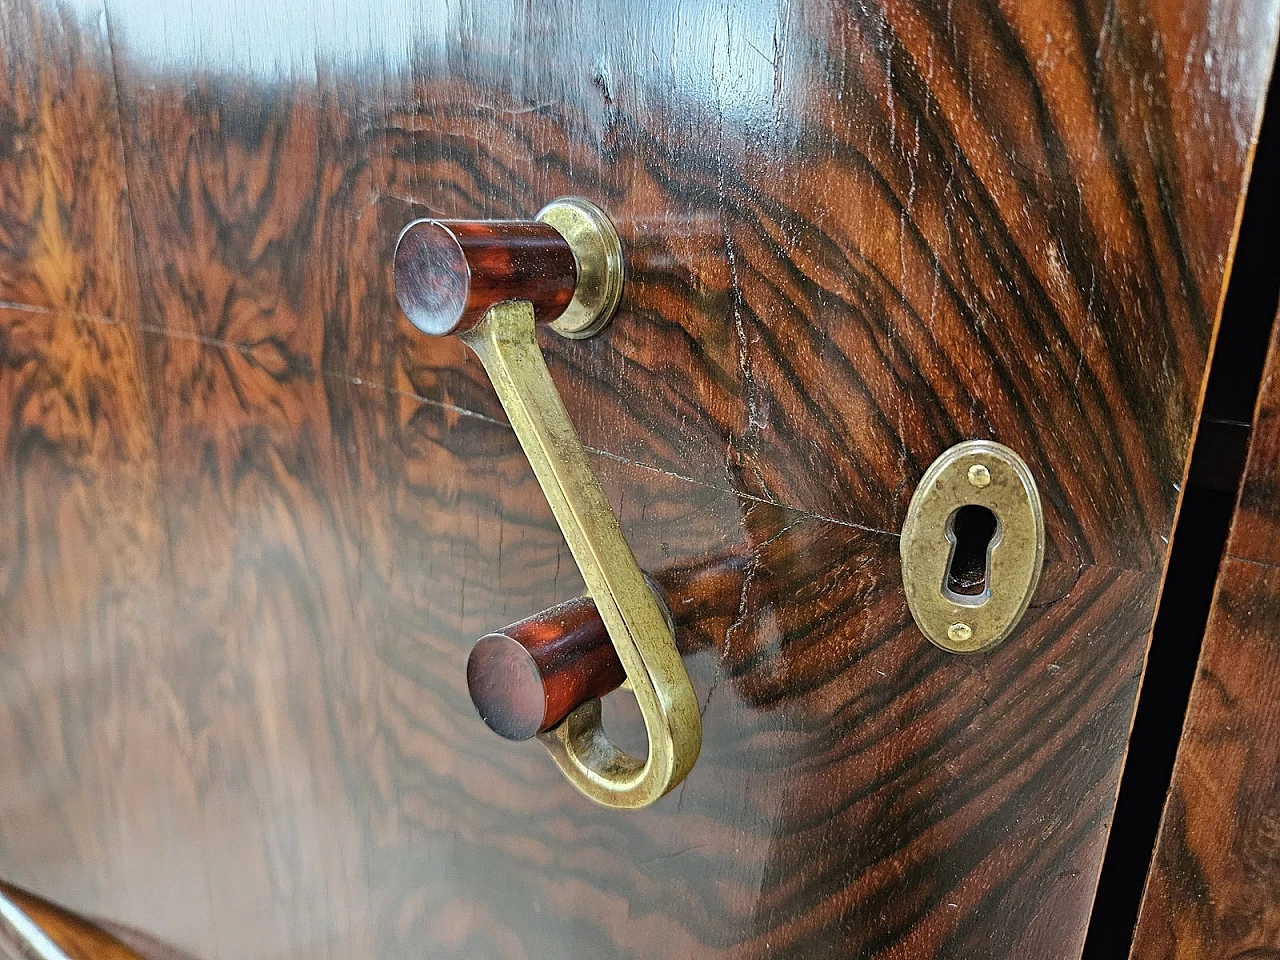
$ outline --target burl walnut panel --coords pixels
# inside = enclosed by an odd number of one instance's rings
[[[135,312],[128,300],[134,282],[124,160],[107,26],[100,3],[50,3],[8,0],[0,5],[0,302],[73,311],[101,318]]]
[[[1247,464],[1210,615],[1157,845],[1142,905],[1133,953],[1134,960],[1220,957],[1229,960],[1266,960],[1280,955],[1280,560],[1276,536],[1280,526],[1280,458],[1280,327],[1275,326],[1256,411]]]
[[[17,771],[1,788],[0,877],[197,957],[1074,958],[1083,940],[1277,29],[1280,2],[1032,2],[716,4],[156,3],[0,0],[5,16],[76,25],[85,55],[46,60],[65,86],[92,81],[114,91],[118,138],[128,192],[77,186],[77,211],[103,204],[133,229],[105,246],[130,262],[138,293],[85,316],[11,311],[40,332],[0,342],[1,557],[0,752]],[[394,309],[388,277],[394,236],[411,217],[527,216],[568,192],[597,201],[617,218],[632,265],[620,316],[600,338],[571,344],[543,335],[552,368],[642,565],[688,583],[675,605],[704,713],[704,754],[679,791],[631,816],[590,806],[535,745],[502,742],[473,715],[465,687],[466,658],[474,638],[580,592],[582,583],[479,365],[458,343],[422,338]],[[1046,495],[1049,566],[1023,628],[997,651],[963,659],[935,650],[914,628],[901,594],[896,530],[919,475],[940,451],[966,437],[994,437],[1026,456]],[[43,211],[52,186],[27,177],[9,210]],[[79,278],[98,248],[84,238],[56,276]],[[615,695],[606,716],[621,741],[634,736],[634,718]]]

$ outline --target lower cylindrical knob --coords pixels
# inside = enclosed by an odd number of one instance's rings
[[[618,689],[626,676],[593,599],[580,597],[562,603],[481,638],[472,649],[467,668],[468,691],[479,715],[491,729],[510,740],[527,740],[556,726],[578,706]],[[655,571],[649,578],[650,587],[673,625],[678,649],[686,655],[715,644],[722,631],[739,616],[742,584],[750,554],[740,544],[721,553]]]
[[[582,702],[603,696],[622,685],[626,675],[608,638],[607,632],[592,599],[580,596],[482,637],[475,645],[468,660],[467,675],[469,693],[483,721],[498,734],[512,740],[526,740],[555,726]]]

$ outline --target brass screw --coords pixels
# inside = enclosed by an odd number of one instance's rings
[[[983,488],[987,486],[991,483],[991,474],[989,469],[986,465],[979,463],[975,463],[968,468],[967,477],[970,484],[974,487],[979,488]]]
[[[966,623],[962,622],[958,622],[952,624],[948,629],[948,636],[951,641],[958,644],[963,644],[967,642],[972,638],[973,632],[972,628]]]

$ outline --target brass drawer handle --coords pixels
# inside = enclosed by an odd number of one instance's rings
[[[676,646],[673,628],[635,560],[551,378],[534,335],[535,323],[544,322],[566,337],[590,336],[608,324],[620,298],[624,269],[619,236],[604,212],[584,200],[569,198],[552,202],[532,221],[413,221],[401,232],[395,253],[394,274],[397,299],[406,315],[422,332],[435,336],[457,334],[480,357],[579,568],[638,703],[648,734],[648,757],[642,760],[617,748],[602,729],[600,700],[588,700],[539,737],[567,778],[584,795],[608,807],[635,808],[650,805],[675,787],[693,767],[701,747],[701,720],[694,692]]]

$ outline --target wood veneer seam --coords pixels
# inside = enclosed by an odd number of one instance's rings
[[[803,510],[788,504],[740,491],[726,488],[622,456],[612,452],[584,444],[588,452],[613,461],[659,474],[666,477],[751,502],[783,509],[795,514],[800,518],[830,523],[847,528],[899,539],[900,533]],[[337,380],[356,386],[410,399],[434,407],[509,429],[509,424],[471,409],[395,388],[338,371],[321,368],[315,371],[325,378]],[[203,346],[244,352],[246,348],[224,340],[142,323],[139,328],[144,334],[197,343]]]
[[[123,325],[120,321],[108,316],[82,312],[15,301],[0,300],[0,310],[10,310],[48,316],[79,319],[85,321],[115,326]]]
[[[1270,570],[1280,570],[1280,564],[1272,562],[1255,559],[1227,552],[1223,556],[1223,561],[1236,561],[1252,566]]]

